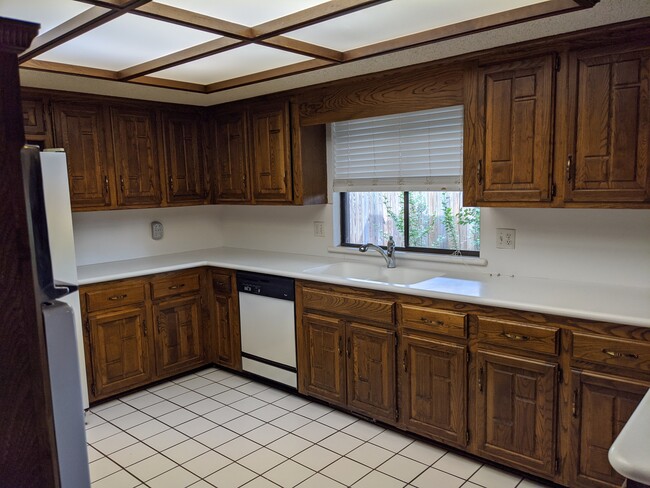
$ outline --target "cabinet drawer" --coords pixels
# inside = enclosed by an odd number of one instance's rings
[[[145,293],[143,283],[135,284],[123,284],[117,285],[113,288],[109,288],[85,292],[86,307],[88,312],[109,309],[143,302],[145,299]]]
[[[221,293],[230,294],[232,289],[231,282],[231,277],[229,274],[217,273],[212,272],[213,287],[214,291]]]
[[[603,364],[611,366],[630,368],[637,370],[650,371],[650,344],[641,342],[594,335],[575,332],[573,335],[573,357],[576,359]]]
[[[524,323],[478,317],[479,322],[478,333],[479,342],[484,343],[511,348],[553,355],[557,355],[559,348],[559,328],[555,327],[535,325]]]
[[[340,315],[349,316],[356,320],[369,320],[373,322],[393,325],[394,321],[394,302],[385,300],[352,296],[306,288],[303,291],[303,308],[307,310],[316,310]]]
[[[405,305],[401,307],[402,313],[402,325],[406,327],[411,327],[440,334],[462,338],[466,337],[466,314],[415,306]]]
[[[199,274],[194,273],[192,274],[187,274],[173,275],[166,278],[159,279],[151,283],[152,295],[152,299],[157,299],[165,297],[199,290],[200,284]]]

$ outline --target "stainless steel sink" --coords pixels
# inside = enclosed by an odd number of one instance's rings
[[[375,264],[352,262],[342,262],[311,268],[305,269],[304,272],[316,275],[331,276],[353,281],[382,283],[399,286],[407,286],[441,276],[443,276],[443,273],[399,266],[395,268],[389,268]]]

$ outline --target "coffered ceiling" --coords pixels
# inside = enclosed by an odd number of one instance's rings
[[[547,17],[593,6],[597,0],[235,0],[1,0],[0,16],[41,23],[40,34],[19,60],[23,69],[60,73],[124,83],[167,88],[188,92],[208,94],[348,63],[414,47],[534,19]]]

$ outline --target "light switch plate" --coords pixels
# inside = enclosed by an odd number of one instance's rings
[[[497,240],[496,245],[497,249],[515,249],[515,240],[516,230],[514,229],[497,228]]]
[[[324,222],[322,221],[315,221],[313,222],[314,228],[314,236],[317,237],[324,237]]]
[[[162,223],[158,221],[152,221],[151,224],[152,239],[157,240],[159,240],[163,238],[164,232],[164,228]]]

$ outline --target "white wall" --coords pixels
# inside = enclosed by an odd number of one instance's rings
[[[214,206],[193,206],[186,207],[134,210],[126,210],[91,212],[78,212],[73,214],[73,221],[77,264],[82,265],[128,259],[222,246],[222,237]],[[155,220],[164,224],[164,238],[158,241],[152,240],[150,223]]]

